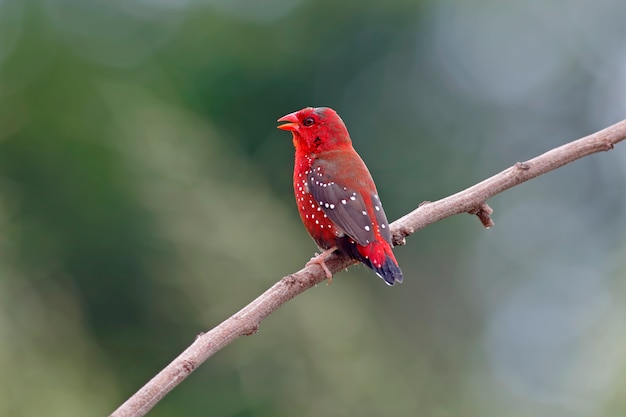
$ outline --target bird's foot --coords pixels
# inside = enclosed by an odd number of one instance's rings
[[[330,285],[332,282],[332,276],[333,276],[331,272],[325,263],[325,258],[337,249],[336,247],[333,247],[320,254],[317,254],[308,261],[306,265],[307,266],[314,264],[316,264],[320,266],[324,272],[328,280],[327,284]]]

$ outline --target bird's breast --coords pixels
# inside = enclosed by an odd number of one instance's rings
[[[335,245],[335,240],[339,237],[343,236],[344,232],[337,227],[332,220],[329,219],[318,202],[309,191],[308,180],[311,173],[312,160],[303,157],[302,160],[296,160],[296,165],[294,171],[294,192],[299,213],[302,221],[308,232],[320,247],[325,248],[329,248]]]

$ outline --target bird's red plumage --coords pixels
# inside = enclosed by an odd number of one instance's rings
[[[278,127],[292,132],[295,150],[294,189],[299,212],[306,229],[321,249],[328,249],[334,247],[351,257],[360,261],[371,268],[390,285],[402,281],[402,275],[391,248],[391,232],[373,180],[366,166],[354,149],[346,127],[335,111],[329,108],[306,108],[281,118],[279,122],[288,122]]]

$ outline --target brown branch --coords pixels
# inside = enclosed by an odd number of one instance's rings
[[[191,345],[136,393],[118,408],[110,417],[137,417],[145,415],[162,398],[209,357],[241,336],[255,334],[262,320],[292,298],[325,280],[325,274],[319,266],[312,265],[283,278],[251,303],[210,331],[199,335]],[[484,226],[489,227],[493,225],[491,218],[492,209],[485,203],[488,199],[512,187],[591,154],[612,149],[614,145],[626,138],[626,119],[612,126],[583,138],[551,150],[526,162],[518,162],[513,166],[465,190],[438,201],[423,203],[416,209],[391,224],[395,245],[405,244],[405,238],[423,227],[450,216],[461,213],[468,213],[477,215]],[[352,265],[354,261],[333,254],[325,263],[334,274]]]

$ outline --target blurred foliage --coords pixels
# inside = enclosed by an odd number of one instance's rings
[[[626,26],[622,24],[626,6],[616,0],[560,2],[455,2],[286,0],[138,0],[105,2],[92,0],[4,0],[0,2],[0,333],[0,416],[80,416],[108,414],[204,331],[231,315],[282,276],[301,267],[315,249],[295,212],[291,187],[293,149],[288,135],[275,129],[276,118],[306,106],[332,106],[341,114],[375,178],[390,220],[411,210],[424,200],[435,200],[464,188],[516,162],[620,120],[626,113]],[[626,153],[619,147],[612,153],[592,156],[491,200],[497,227],[487,232],[470,216],[457,216],[421,231],[395,252],[407,278],[402,286],[390,289],[364,267],[353,267],[329,285],[308,291],[267,319],[257,335],[237,342],[215,356],[161,402],[149,415],[284,416],[354,415],[373,416],[611,416],[625,413],[623,368],[626,364],[624,253],[626,246]]]

